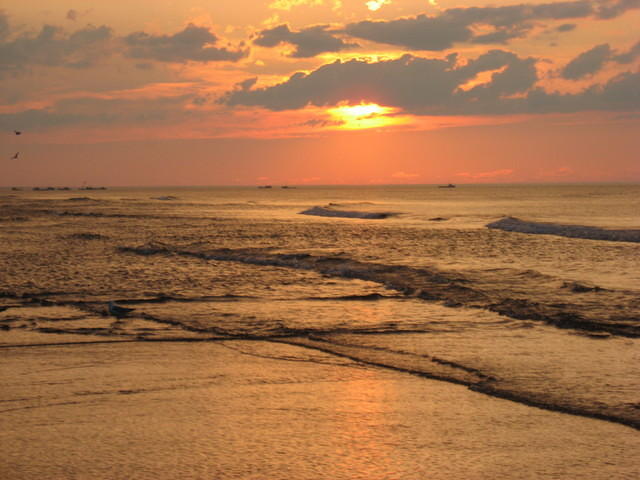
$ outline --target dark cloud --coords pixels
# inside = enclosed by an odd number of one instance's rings
[[[626,13],[626,11],[634,9],[640,9],[640,0],[600,0],[596,2],[597,4],[597,17],[601,19],[611,19]]]
[[[343,101],[354,104],[363,101],[371,101],[386,105],[395,106],[414,113],[433,114],[448,114],[461,109],[468,103],[484,104],[505,95],[524,92],[536,82],[534,59],[522,59],[512,53],[499,50],[493,50],[464,65],[456,66],[456,55],[451,55],[445,59],[429,59],[406,55],[398,59],[371,63],[360,60],[344,62],[337,61],[319,68],[310,74],[296,73],[285,82],[275,86],[248,90],[234,90],[220,101],[229,105],[253,105],[278,110],[303,108],[307,105],[326,106],[335,105]],[[480,73],[495,70],[501,70],[494,73],[489,84],[466,91],[458,88]]]
[[[135,32],[125,37],[126,55],[133,58],[159,61],[164,62],[176,62],[197,61],[201,62],[216,61],[236,61],[246,56],[248,52],[244,50],[229,50],[223,47],[219,48],[215,46],[219,39],[207,28],[189,24],[185,29],[172,35],[153,35],[143,32]]]
[[[558,26],[556,29],[557,32],[566,32],[574,30],[577,26],[578,25],[570,23],[566,23]]]
[[[327,52],[336,52],[355,47],[359,45],[347,43],[337,37],[329,30],[329,26],[325,25],[314,26],[295,32],[290,30],[287,24],[283,24],[271,29],[260,31],[253,44],[266,47],[274,47],[282,43],[292,44],[296,49],[290,56],[296,58],[309,58]]]
[[[622,14],[631,9],[640,7],[640,0],[578,0],[534,5],[524,4],[492,7],[450,8],[434,16],[423,15],[386,21],[363,21],[345,25],[345,32],[354,37],[385,44],[394,45],[413,50],[439,51],[450,48],[458,43],[466,42],[484,44],[505,44],[514,39],[524,37],[542,21],[555,21],[593,17],[604,19],[613,18]],[[558,33],[572,30],[576,25],[566,23],[557,28]]]
[[[7,15],[0,11],[0,41],[3,41],[9,36],[10,30],[8,19]]]
[[[632,62],[637,58],[640,57],[640,41],[634,45],[626,52],[615,55],[612,59],[616,62],[622,64],[628,64]]]
[[[601,71],[607,62],[611,62],[621,64],[631,64],[636,58],[640,57],[640,42],[638,42],[627,51],[620,53],[616,53],[608,44],[604,44],[596,46],[587,51],[582,53],[572,60],[560,71],[560,75],[564,78],[573,80],[577,80]]]
[[[601,44],[579,55],[565,66],[561,71],[561,75],[563,78],[575,80],[598,72],[610,58],[612,53],[610,46],[607,44]]]
[[[104,26],[97,27],[91,25],[69,34],[59,27],[44,25],[38,33],[22,33],[12,38],[6,15],[0,14],[0,57],[2,61],[0,65],[0,72],[16,72],[28,67],[37,65],[70,67],[75,68],[85,68],[94,64],[101,58],[109,54],[111,43],[114,37],[111,28]]]
[[[210,61],[236,61],[246,56],[247,50],[236,50],[215,46],[220,41],[209,29],[190,24],[181,31],[172,35],[153,35],[142,32],[135,32],[123,38],[115,37],[110,27],[89,25],[72,33],[68,33],[60,27],[45,24],[39,32],[21,33],[13,36],[7,15],[0,11],[0,75],[9,72],[15,73],[32,66],[85,68],[96,64],[100,59],[115,53],[115,43],[124,44],[124,52],[126,56],[142,60],[154,60],[163,62]],[[68,18],[76,18],[78,13],[70,9]]]
[[[577,94],[550,93],[536,86],[535,58],[523,58],[503,50],[493,50],[465,64],[457,64],[455,54],[443,59],[430,59],[406,55],[398,59],[371,63],[359,60],[327,64],[308,74],[296,73],[285,82],[269,87],[249,89],[235,89],[219,101],[227,105],[261,106],[273,110],[300,109],[308,105],[333,106],[345,101],[349,103],[372,102],[400,108],[407,112],[422,115],[460,115],[576,112],[590,110],[634,111],[640,109],[640,73],[628,73],[615,77],[605,84],[592,86]],[[492,72],[488,82],[468,88],[469,82],[484,72]]]
[[[442,50],[452,47],[454,43],[468,41],[472,38],[473,34],[467,23],[455,21],[447,16],[435,17],[430,17],[423,14],[416,17],[387,21],[364,21],[350,24],[345,27],[345,32],[354,37],[386,44],[396,45],[415,50]]]
[[[594,85],[577,94],[569,94],[549,93],[539,89],[530,92],[528,96],[521,101],[523,107],[527,112],[536,113],[553,113],[557,112],[570,113],[592,110],[615,111],[624,111],[631,112],[640,110],[640,73],[627,72],[613,78],[603,85]]]

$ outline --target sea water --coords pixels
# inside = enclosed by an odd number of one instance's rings
[[[7,307],[0,315],[6,346],[103,339],[139,342],[214,342],[245,341],[243,351],[266,357],[285,347],[361,365],[416,375],[420,383],[435,380],[457,383],[488,396],[504,398],[523,405],[640,427],[640,185],[461,185],[455,188],[407,186],[260,188],[116,188],[86,191],[3,191],[0,200],[0,306]],[[107,316],[108,300],[136,310],[122,319]]]

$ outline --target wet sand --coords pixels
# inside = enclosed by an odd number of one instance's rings
[[[40,334],[29,338],[14,330],[0,333],[0,397],[0,478],[7,479],[291,479],[497,479],[632,479],[640,475],[640,436],[635,429],[603,421],[546,411],[476,393],[461,386],[361,364],[307,348],[264,341],[161,342],[63,343],[78,340],[72,336]],[[49,341],[59,345],[32,345]],[[100,339],[83,336],[84,342]]]

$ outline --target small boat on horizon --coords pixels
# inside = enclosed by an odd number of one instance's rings
[[[438,188],[456,188],[456,185],[454,184],[448,183],[450,184],[444,185],[439,185]]]

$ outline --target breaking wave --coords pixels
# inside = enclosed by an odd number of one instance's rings
[[[370,212],[358,211],[336,210],[330,207],[322,207],[316,206],[298,213],[308,215],[328,217],[358,218],[361,219],[384,219],[393,215],[393,213],[387,212]]]
[[[573,238],[613,241],[636,242],[640,242],[640,229],[606,229],[590,226],[560,224],[537,222],[524,221],[513,217],[506,217],[497,221],[487,224],[488,228],[514,232],[534,234],[547,234]]]
[[[612,334],[631,337],[640,337],[640,323],[638,319],[638,293],[619,290],[609,290],[577,284],[570,285],[558,280],[552,295],[545,295],[546,289],[536,292],[533,287],[540,283],[539,276],[526,272],[524,276],[517,272],[513,273],[521,283],[531,277],[532,291],[527,297],[507,289],[502,285],[488,286],[480,281],[477,273],[447,272],[432,268],[419,268],[401,265],[391,265],[354,260],[344,256],[317,256],[305,253],[290,254],[269,252],[262,249],[226,249],[204,250],[176,249],[163,245],[150,244],[137,247],[119,247],[120,252],[142,255],[175,254],[195,257],[207,260],[239,262],[252,265],[271,266],[310,270],[324,275],[375,282],[410,297],[441,302],[448,307],[468,307],[485,309],[514,319],[543,321],[561,328],[570,328],[587,331],[608,332]],[[548,278],[549,287],[555,287]]]

